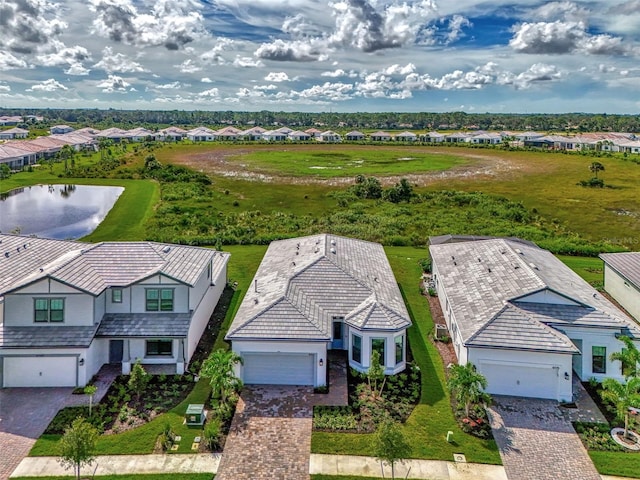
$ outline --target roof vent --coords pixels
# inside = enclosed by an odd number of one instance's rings
[[[296,264],[294,260],[292,263],[292,266],[296,266]]]
[[[255,298],[254,301],[255,304],[258,304],[259,301],[258,298]]]
[[[43,272],[44,270],[41,266],[39,269],[40,272]]]
[[[335,239],[332,239],[330,243],[335,246],[336,244],[336,243]]]
[[[9,252],[5,252],[5,254],[4,254],[6,258],[9,258],[10,254]]]
[[[171,247],[167,245],[168,246],[165,246],[162,250],[163,253],[169,253],[171,251]]]
[[[334,248],[332,248],[330,249],[331,253],[336,254],[336,249]]]
[[[538,270],[538,269],[537,265],[531,262],[530,264],[529,262],[529,266],[534,269],[537,270]]]
[[[523,255],[523,252],[518,248],[513,249],[515,250],[515,252],[521,255]]]
[[[478,258],[478,262],[482,262],[481,258]]]
[[[27,249],[28,244],[24,243],[26,244],[23,244],[23,248],[26,249]]]
[[[454,260],[455,260],[455,258],[452,254],[451,259]]]

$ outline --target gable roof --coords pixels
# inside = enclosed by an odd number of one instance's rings
[[[538,327],[533,334],[529,325],[531,321],[559,328],[567,324],[592,327],[625,329],[630,327],[635,334],[640,334],[640,328],[622,312],[568,267],[549,252],[534,245],[507,239],[496,238],[456,243],[443,243],[430,246],[431,255],[438,274],[438,280],[446,291],[449,302],[464,342],[472,346],[481,344],[486,345],[491,335],[500,336],[500,329],[512,328],[511,346],[503,339],[504,348],[513,348],[529,337],[528,348],[559,352],[556,333]],[[564,297],[567,301],[550,304],[532,303],[531,295],[545,292],[550,293],[560,299]],[[567,352],[573,347],[570,341],[564,347]],[[569,339],[559,338],[565,342]],[[528,328],[529,332],[523,337]]]
[[[205,248],[147,242],[103,242],[96,244],[43,239],[12,235],[0,235],[0,247],[4,247],[9,254],[0,257],[0,295],[4,294],[44,278],[50,278],[96,296],[109,287],[122,287],[130,285],[155,274],[162,274],[186,285],[193,286],[210,261],[215,269],[222,268],[228,260],[228,254]]]
[[[236,315],[227,335],[230,340],[252,339],[326,341],[331,340],[331,321],[334,316],[344,317],[346,323],[362,330],[369,329],[395,331],[408,327],[411,322],[383,248],[379,244],[327,234],[309,236],[272,242]]]
[[[640,288],[640,252],[625,252],[621,253],[613,253],[601,254],[600,257],[605,263],[621,275],[631,282],[638,288]]]

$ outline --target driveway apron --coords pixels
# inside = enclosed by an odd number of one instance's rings
[[[311,445],[312,417],[314,396],[312,387],[266,386],[248,386],[243,391],[240,398],[216,476],[216,480],[267,480],[309,480],[309,461]]]
[[[72,388],[8,388],[0,390],[0,480],[6,480],[20,462],[28,453],[37,439],[44,431],[59,409],[65,406],[71,395]]]
[[[501,396],[495,396],[493,404],[489,410],[491,424],[509,480],[600,480],[600,476],[570,422],[559,410],[557,401]]]

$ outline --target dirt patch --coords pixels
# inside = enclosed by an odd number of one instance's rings
[[[312,176],[297,177],[261,171],[241,162],[231,160],[256,151],[256,149],[228,147],[230,148],[216,148],[206,152],[177,154],[173,159],[174,162],[211,175],[217,175],[264,183],[278,183],[283,184],[340,186],[353,184],[355,177],[351,176],[327,178]],[[475,153],[453,150],[449,148],[437,149],[429,148],[428,153],[452,155],[468,160],[467,164],[454,167],[447,170],[414,174],[406,174],[377,177],[384,186],[392,185],[398,182],[400,178],[405,178],[415,185],[422,186],[453,179],[478,178],[493,178],[524,169],[522,164],[487,153]],[[318,147],[302,145],[291,148],[301,152],[309,151],[318,152]],[[416,153],[425,154],[425,149],[407,149],[401,160],[412,158],[406,154]],[[283,151],[282,147],[261,147],[259,151]],[[337,150],[344,147],[322,146],[322,150]],[[381,147],[364,147],[363,152]]]

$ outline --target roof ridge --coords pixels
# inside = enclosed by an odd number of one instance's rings
[[[541,327],[566,344],[577,348],[566,335],[561,332],[555,328],[545,323],[532,318],[530,314],[514,304],[509,303],[512,307],[516,309],[528,319],[532,324],[541,326]],[[569,343],[567,344],[567,339]]]
[[[497,312],[490,318],[479,328],[466,340],[463,340],[463,344],[467,345],[466,344],[471,342],[481,333],[501,314],[506,310],[509,304],[505,303],[498,312]]]

